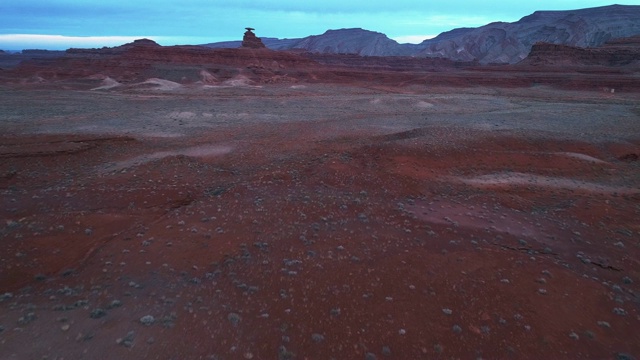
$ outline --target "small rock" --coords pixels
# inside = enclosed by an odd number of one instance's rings
[[[90,318],[97,319],[106,316],[106,314],[107,314],[105,310],[100,308],[95,308],[97,309],[92,310],[90,314]]]
[[[64,269],[66,270],[62,271],[61,276],[63,277],[67,277],[73,274],[76,271],[73,269]]]
[[[155,318],[153,316],[149,315],[144,315],[146,316],[141,317],[139,321],[144,325],[146,326],[150,326],[155,322]]]
[[[382,353],[383,355],[389,357],[387,356],[391,356],[391,351],[390,347],[386,346],[383,346],[382,349]]]
[[[133,345],[133,341],[135,337],[135,332],[130,330],[124,338],[118,338],[116,341],[117,344],[127,347],[131,347]]]
[[[579,340],[579,335],[574,332],[571,332],[569,335],[569,337],[573,338],[571,339]]]
[[[278,360],[289,360],[294,359],[295,355],[293,352],[287,350],[285,346],[280,346],[278,350]]]
[[[123,305],[121,301],[116,299],[117,300],[113,300],[107,307],[109,309],[117,308]]]
[[[443,313],[447,315],[451,315],[452,314],[452,310],[447,308],[443,308],[442,311]]]
[[[598,321],[597,324],[598,326],[607,328],[611,328],[611,327],[610,323],[609,323],[605,321]]]
[[[369,352],[365,354],[365,360],[376,360],[377,358],[375,354]]]
[[[316,343],[320,343],[324,341],[325,340],[324,336],[318,333],[315,333],[311,335],[312,340]]]
[[[70,325],[69,324],[65,324],[61,326],[61,330],[66,332],[67,331],[70,329]]]
[[[629,354],[623,353],[616,353],[615,356],[615,360],[635,360],[637,359],[633,356]]]
[[[613,311],[614,314],[622,316],[626,316],[627,315],[627,311],[622,308],[614,308]]]
[[[454,325],[452,328],[453,332],[457,334],[460,334],[462,332],[462,328],[458,325]]]
[[[229,313],[227,317],[228,321],[234,326],[237,326],[241,320],[242,319],[240,315],[236,313]]]

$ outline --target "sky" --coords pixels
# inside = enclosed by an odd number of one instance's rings
[[[149,38],[163,45],[198,44],[241,39],[245,27],[253,27],[258,37],[295,38],[321,34],[330,29],[357,28],[380,32],[401,43],[409,42],[416,43],[445,31],[461,27],[475,27],[498,21],[513,22],[537,10],[566,10],[611,5],[612,1],[586,0],[524,1],[486,0],[448,0],[444,1],[426,0],[281,0],[277,1],[259,0],[108,0],[0,0],[0,49],[10,50],[31,49],[66,49],[72,47],[92,47],[115,46],[142,38]],[[613,3],[629,5],[640,5],[640,0],[618,2]]]

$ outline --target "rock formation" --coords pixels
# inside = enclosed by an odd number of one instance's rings
[[[254,28],[247,27],[246,30],[247,30],[244,34],[242,45],[243,48],[254,48],[252,49],[266,48],[266,47],[261,40],[261,39],[256,36],[253,32]]]
[[[10,63],[5,68],[3,58],[9,56],[0,56],[0,66],[11,71],[6,71],[0,79],[0,84],[4,82],[16,82],[37,76],[47,81],[64,81],[94,77],[102,79],[107,76],[117,82],[126,86],[131,84],[144,82],[151,78],[157,78],[182,84],[188,84],[200,81],[204,83],[217,83],[226,81],[240,75],[255,83],[267,83],[291,81],[308,77],[306,69],[316,68],[319,64],[296,53],[271,51],[267,50],[250,52],[239,49],[213,49],[196,46],[162,46],[146,41],[140,41],[112,48],[94,49],[70,49],[53,58],[48,57],[44,58],[33,57],[19,64]],[[203,75],[203,71],[209,72],[212,76]],[[92,89],[98,84],[92,83]]]
[[[385,34],[356,28],[351,29],[328,30],[323,35],[311,36],[302,39],[293,46],[292,49],[300,49],[312,52],[336,54],[356,54],[362,56],[409,56],[417,50],[414,45],[410,44],[400,45],[395,41],[389,38]]]
[[[636,67],[640,66],[640,35],[635,37],[621,38],[606,42],[603,46],[594,48],[585,48],[541,42],[533,45],[530,54],[526,59],[518,64],[522,65],[545,66],[581,66],[632,67]]]
[[[526,58],[534,44],[541,42],[578,47],[597,47],[613,39],[632,36],[640,34],[640,6],[628,5],[613,5],[609,6],[567,11],[538,11],[513,23],[497,22],[476,28],[460,28],[445,32],[432,39],[428,39],[419,44],[400,44],[383,34],[361,29],[351,29],[329,30],[323,34],[295,39],[273,39],[265,38],[265,42],[270,49],[277,50],[297,49],[317,53],[357,54],[363,56],[396,56],[439,57],[459,61],[478,61],[483,64],[495,63],[504,64],[514,64]],[[237,42],[203,45],[209,47],[238,47]],[[248,38],[255,37],[254,33],[247,31],[242,47],[252,47]]]
[[[452,34],[444,33],[433,39],[426,40],[420,44],[424,49],[415,56],[434,57],[444,57],[456,60],[467,60],[476,59],[484,64],[493,63],[517,63],[528,55],[533,45],[540,42],[584,48],[589,47],[597,47],[612,39],[633,36],[640,33],[640,6],[613,5],[609,6],[568,11],[538,11],[513,23],[497,22],[473,29],[468,29]]]
[[[71,48],[66,50],[66,54],[96,54],[100,55],[117,54],[121,54],[131,49],[140,47],[145,48],[159,48],[162,46],[154,41],[149,39],[144,38],[142,39],[137,39],[132,42],[128,43],[115,47],[91,48],[88,49],[84,48]]]

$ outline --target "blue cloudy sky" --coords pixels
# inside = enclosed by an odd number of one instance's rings
[[[0,5],[0,49],[16,50],[25,48],[64,49],[71,47],[90,47],[113,46],[144,37],[153,39],[163,45],[196,44],[240,39],[246,26],[256,27],[256,35],[263,37],[294,38],[320,34],[329,29],[358,27],[383,33],[400,42],[419,42],[423,39],[457,27],[476,27],[495,21],[513,22],[537,10],[565,10],[610,5],[612,1],[586,0],[525,1],[515,0],[450,0],[440,1],[418,0],[324,0],[320,1],[290,0],[271,1],[265,0],[143,0],[1,0]],[[640,5],[640,0],[615,2],[630,5]]]

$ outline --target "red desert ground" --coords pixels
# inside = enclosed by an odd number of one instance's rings
[[[522,62],[501,64],[416,56],[368,56],[248,47],[219,49],[197,46],[162,47],[146,39],[117,48],[72,50],[53,56],[19,55],[28,58],[0,69],[0,359],[639,359],[640,352],[640,37],[609,38],[596,48],[537,42]]]

